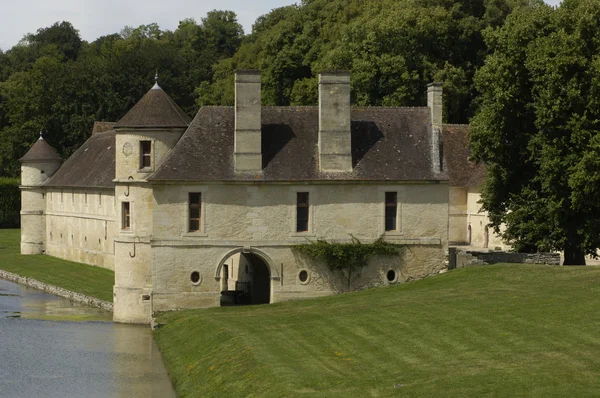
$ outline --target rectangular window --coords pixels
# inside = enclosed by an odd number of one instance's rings
[[[88,204],[88,194],[86,193],[84,193],[84,201],[86,207]]]
[[[397,231],[397,192],[385,192],[385,231]]]
[[[297,192],[297,204],[296,219],[297,223],[296,232],[304,232],[308,231],[309,221],[309,192]]]
[[[100,193],[98,197],[98,204],[100,208],[102,205],[102,194]]]
[[[122,202],[122,229],[125,230],[129,230],[130,228],[131,223],[130,202]]]
[[[201,211],[201,193],[189,193],[189,232],[195,232],[200,231]]]
[[[151,141],[140,141],[140,167],[141,169],[146,168],[150,168],[151,166]]]

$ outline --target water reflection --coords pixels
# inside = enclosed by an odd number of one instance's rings
[[[123,325],[104,321],[110,318],[110,314],[8,282],[0,280],[0,397],[171,397],[175,396],[148,326]],[[71,319],[71,321],[46,321],[41,319]],[[83,318],[96,320],[82,322]]]

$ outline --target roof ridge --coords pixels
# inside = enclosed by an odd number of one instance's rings
[[[174,110],[181,120],[182,122],[188,126],[190,125],[182,116],[180,113],[180,111],[185,113],[181,108],[177,106],[177,105],[171,97],[163,91],[167,97],[169,101],[168,101],[173,110]],[[161,90],[162,92],[162,87]]]

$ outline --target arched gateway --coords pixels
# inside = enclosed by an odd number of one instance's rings
[[[271,280],[280,278],[273,262],[266,254],[259,250],[252,248],[248,249],[242,248],[238,248],[228,252],[224,255],[219,263],[215,272],[215,279],[220,282],[221,300],[221,306],[232,305],[267,304],[271,302]]]

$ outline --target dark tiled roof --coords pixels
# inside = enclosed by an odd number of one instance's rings
[[[230,107],[204,107],[198,113],[192,123],[163,164],[150,179],[155,180],[198,181],[300,181],[323,180],[378,180],[401,181],[448,180],[446,173],[433,174],[431,160],[430,113],[428,108],[352,108],[352,125],[353,171],[342,173],[323,173],[318,170],[318,107],[264,107],[262,111],[262,138],[263,174],[235,174],[233,161],[234,131],[234,109]]]
[[[93,134],[106,131],[113,130],[116,123],[115,122],[111,122],[95,121],[93,126],[92,133]]]
[[[32,146],[29,150],[24,156],[19,159],[21,162],[42,161],[62,161],[62,158],[58,154],[44,139],[40,137]]]
[[[111,130],[104,132],[99,132],[94,134],[70,157],[65,162],[59,169],[44,185],[47,187],[67,187],[90,188],[114,188],[113,180],[115,177],[115,131]]]
[[[478,187],[483,183],[485,176],[485,166],[482,164],[476,164],[469,160],[470,155],[470,151],[468,143],[468,125],[460,125],[444,124],[442,130],[444,154],[450,180],[450,186],[465,187]]]
[[[186,128],[191,121],[188,115],[184,113],[171,98],[157,85],[152,88],[135,104],[131,110],[117,122],[114,128],[178,128],[176,127]]]

